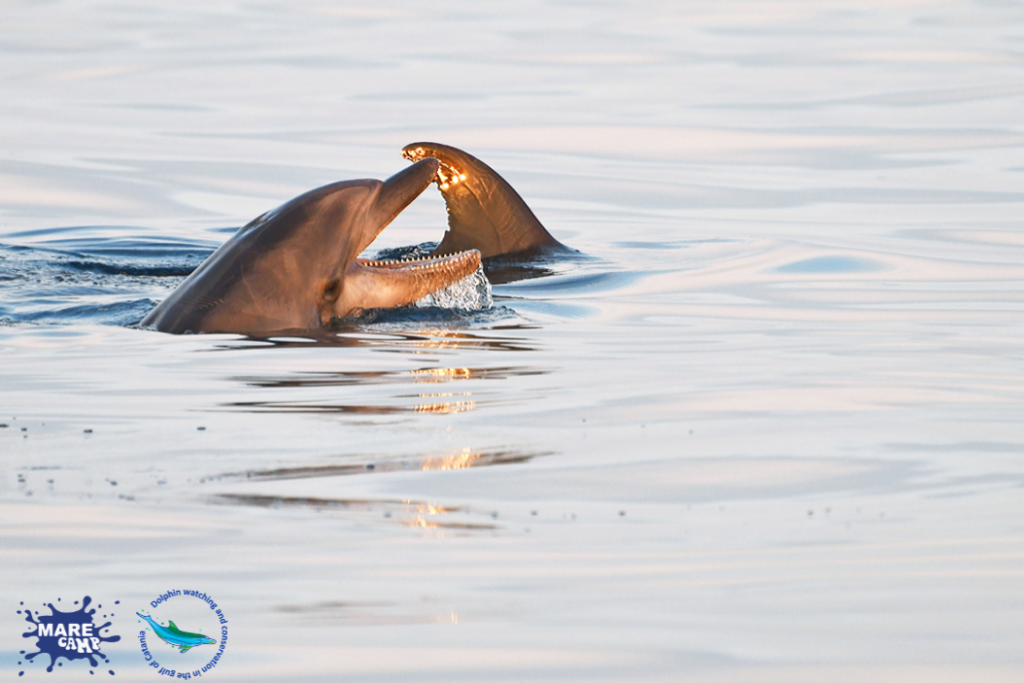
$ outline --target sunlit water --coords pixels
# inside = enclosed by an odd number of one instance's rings
[[[23,680],[84,675],[77,662],[51,674],[22,660],[20,601],[121,600],[120,643],[107,649],[119,680],[156,680],[137,648],[135,611],[173,587],[211,593],[227,611],[232,637],[214,676],[227,680],[1019,681],[1024,673],[1024,185],[1024,11],[1018,4],[922,2],[840,2],[545,4],[102,3],[8,3],[0,27],[0,562],[0,667]],[[418,139],[464,147],[505,175],[556,237],[581,256],[494,271],[493,306],[434,305],[355,317],[316,339],[167,335],[135,328],[140,319],[239,225],[307,190],[339,179],[388,176],[406,166],[399,149]],[[432,188],[384,231],[371,250],[401,250],[442,238],[445,208]],[[205,652],[160,654],[186,668]]]

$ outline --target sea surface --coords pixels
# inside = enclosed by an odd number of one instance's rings
[[[0,30],[0,670],[18,680],[164,679],[140,653],[138,613],[169,590],[198,590],[215,599],[229,623],[223,657],[204,677],[227,681],[523,681],[864,682],[1022,681],[1024,662],[1024,4],[994,1],[445,2],[114,2],[3,2]],[[316,339],[164,334],[137,328],[142,317],[241,224],[303,192],[338,179],[386,177],[406,167],[400,148],[421,139],[457,146],[486,161],[516,188],[555,237],[582,254],[492,287],[493,306],[478,310],[429,307],[369,316]],[[24,609],[83,600],[102,603],[122,641],[103,646],[109,662],[30,660]],[[369,253],[439,241],[447,225],[443,200],[431,187],[379,237]],[[197,671],[216,651],[208,644],[184,653],[150,642],[162,668]]]

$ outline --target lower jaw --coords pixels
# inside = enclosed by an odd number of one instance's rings
[[[482,270],[479,251],[471,250],[445,257],[433,257],[395,261],[358,259],[349,267],[345,288],[351,295],[345,313],[335,313],[334,319],[360,317],[360,310],[397,308],[414,305],[450,308],[482,308],[490,305],[490,289]]]

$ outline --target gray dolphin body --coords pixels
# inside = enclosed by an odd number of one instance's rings
[[[435,143],[415,143],[404,148],[402,154],[414,164],[386,181],[358,180],[334,183],[302,195],[246,224],[185,279],[178,288],[144,318],[140,326],[172,333],[226,332],[257,336],[289,331],[308,332],[361,309],[404,306],[476,272],[483,258],[506,256],[528,258],[532,255],[573,251],[553,239],[515,190],[489,166],[463,151]],[[379,233],[432,182],[436,182],[447,204],[449,228],[438,247],[427,258],[402,261],[370,260],[357,258]]]
[[[356,258],[378,234],[435,179],[440,162],[426,158],[383,182],[376,180],[356,180],[336,183],[308,192],[261,216],[239,230],[181,283],[178,288],[144,318],[140,325],[171,333],[225,332],[258,335],[287,331],[310,331],[359,309],[396,307],[407,304],[475,272],[480,264],[480,253],[469,249],[447,257],[437,256],[407,261],[375,261]]]

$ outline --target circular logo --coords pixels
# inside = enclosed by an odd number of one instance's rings
[[[211,596],[202,591],[173,589],[157,596],[144,608],[136,611],[139,627],[138,637],[142,654],[148,665],[158,674],[185,679],[207,673],[218,664],[225,650],[228,638],[228,620],[222,609]]]

